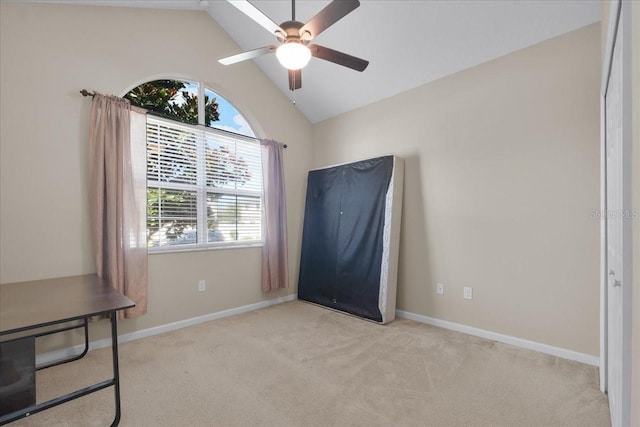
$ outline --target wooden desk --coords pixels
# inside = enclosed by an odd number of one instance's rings
[[[117,332],[117,311],[135,306],[133,302],[96,275],[86,275],[8,284],[0,285],[0,337],[7,338],[11,335],[21,333],[20,337],[39,337],[84,327],[85,335],[85,350],[81,354],[36,368],[43,369],[82,358],[88,352],[88,319],[93,316],[109,314],[111,325],[112,358],[113,366],[113,378],[100,382],[77,391],[0,416],[0,426],[108,387],[113,386],[115,398],[115,415],[112,426],[118,426],[121,416],[118,359]],[[42,332],[42,328],[80,320],[81,323]]]

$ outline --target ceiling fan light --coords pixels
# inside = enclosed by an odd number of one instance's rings
[[[311,57],[311,52],[308,47],[301,43],[297,42],[287,42],[278,47],[276,51],[276,55],[281,65],[290,70],[298,70],[304,68],[308,63]]]

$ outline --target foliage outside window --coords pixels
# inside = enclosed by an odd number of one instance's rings
[[[147,235],[149,248],[174,248],[179,245],[183,248],[199,245],[232,245],[261,242],[262,190],[260,148],[245,120],[229,102],[201,84],[174,80],[160,80],[145,83],[131,90],[125,97],[134,104],[152,112],[147,121]]]

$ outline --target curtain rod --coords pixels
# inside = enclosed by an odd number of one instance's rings
[[[89,96],[93,98],[96,94],[96,92],[89,92],[88,90],[84,89],[80,90],[80,92],[84,97],[85,97]],[[288,148],[287,144],[282,144],[284,149]],[[158,117],[165,118],[165,117],[161,115],[157,115]],[[224,130],[223,131],[230,133],[236,133]],[[153,115],[154,115],[152,111],[147,111],[150,113]],[[223,129],[218,129],[221,130]]]

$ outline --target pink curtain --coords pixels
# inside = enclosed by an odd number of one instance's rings
[[[263,251],[262,282],[262,292],[274,291],[280,288],[287,288],[289,280],[288,275],[288,257],[287,224],[283,160],[283,145],[273,140],[260,140],[262,155],[263,197],[264,203],[265,227]]]
[[[147,254],[146,231],[146,116],[140,112],[134,111],[127,100],[96,94],[93,99],[90,121],[89,134],[90,216],[97,274],[106,279],[118,290],[135,302],[134,308],[118,312],[120,318],[133,318],[145,314],[147,310]]]

